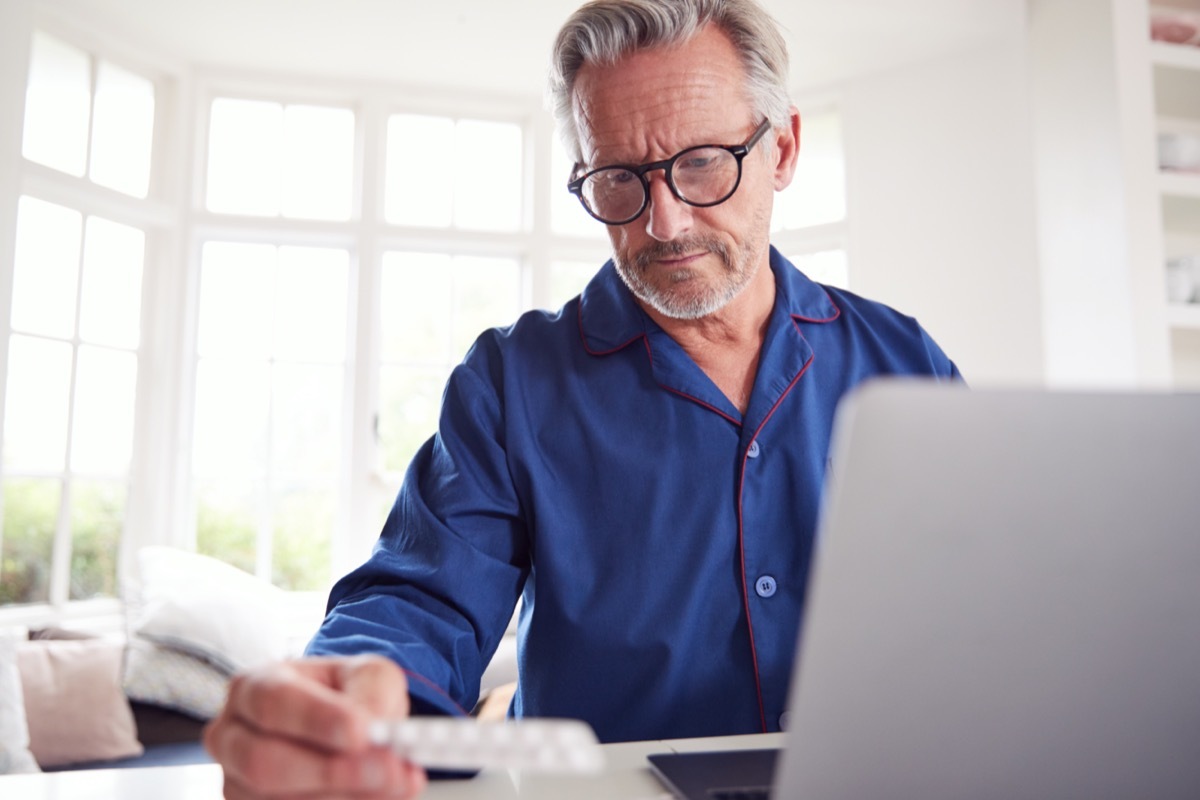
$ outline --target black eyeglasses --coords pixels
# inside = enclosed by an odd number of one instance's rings
[[[765,119],[742,145],[699,145],[684,150],[668,159],[637,165],[612,165],[598,168],[570,181],[566,188],[578,197],[588,213],[601,222],[611,225],[625,224],[639,217],[648,205],[650,188],[646,175],[650,171],[662,169],[672,194],[683,203],[698,207],[710,207],[720,204],[733,195],[740,183],[743,159],[770,128],[770,121]]]

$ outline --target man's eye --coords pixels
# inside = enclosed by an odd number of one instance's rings
[[[675,169],[684,171],[697,172],[712,169],[718,162],[718,156],[709,152],[690,154],[676,162]]]

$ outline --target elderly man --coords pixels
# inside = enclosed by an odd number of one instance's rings
[[[552,84],[558,120],[578,161],[569,188],[609,232],[614,254],[580,295],[555,314],[529,312],[509,328],[485,332],[449,380],[437,434],[418,452],[370,560],[338,583],[307,659],[239,676],[206,739],[224,769],[228,800],[296,793],[419,792],[426,777],[418,769],[365,744],[369,719],[413,713],[461,714],[477,700],[480,675],[499,642],[518,597],[524,598],[519,624],[519,683],[510,714],[583,718],[604,741],[779,731],[801,613],[834,409],[843,394],[872,375],[913,374],[956,379],[957,369],[915,321],[881,305],[808,280],[768,244],[773,194],[792,182],[801,122],[785,91],[787,51],[774,23],[750,0],[611,0],[584,5],[567,23],[556,40]]]

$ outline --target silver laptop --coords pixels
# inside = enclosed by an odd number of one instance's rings
[[[757,780],[729,765],[688,789],[688,768],[672,762],[689,756],[712,771],[718,758],[737,760],[736,754],[655,757],[654,770],[681,798],[748,797],[755,785],[769,785],[771,798],[1156,798],[1200,798],[1200,395],[982,390],[912,380],[873,382],[846,399],[837,416],[818,545],[790,698],[790,726],[783,749]]]

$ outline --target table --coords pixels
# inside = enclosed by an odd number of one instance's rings
[[[423,798],[434,800],[602,800],[669,800],[670,796],[650,772],[645,758],[649,753],[782,747],[783,734],[773,734],[634,742],[603,745],[607,766],[599,776],[527,774],[511,770],[487,770],[470,780],[433,782]],[[220,800],[223,775],[216,764],[167,767],[92,770],[26,775],[0,776],[0,796],[6,800],[178,800]]]

